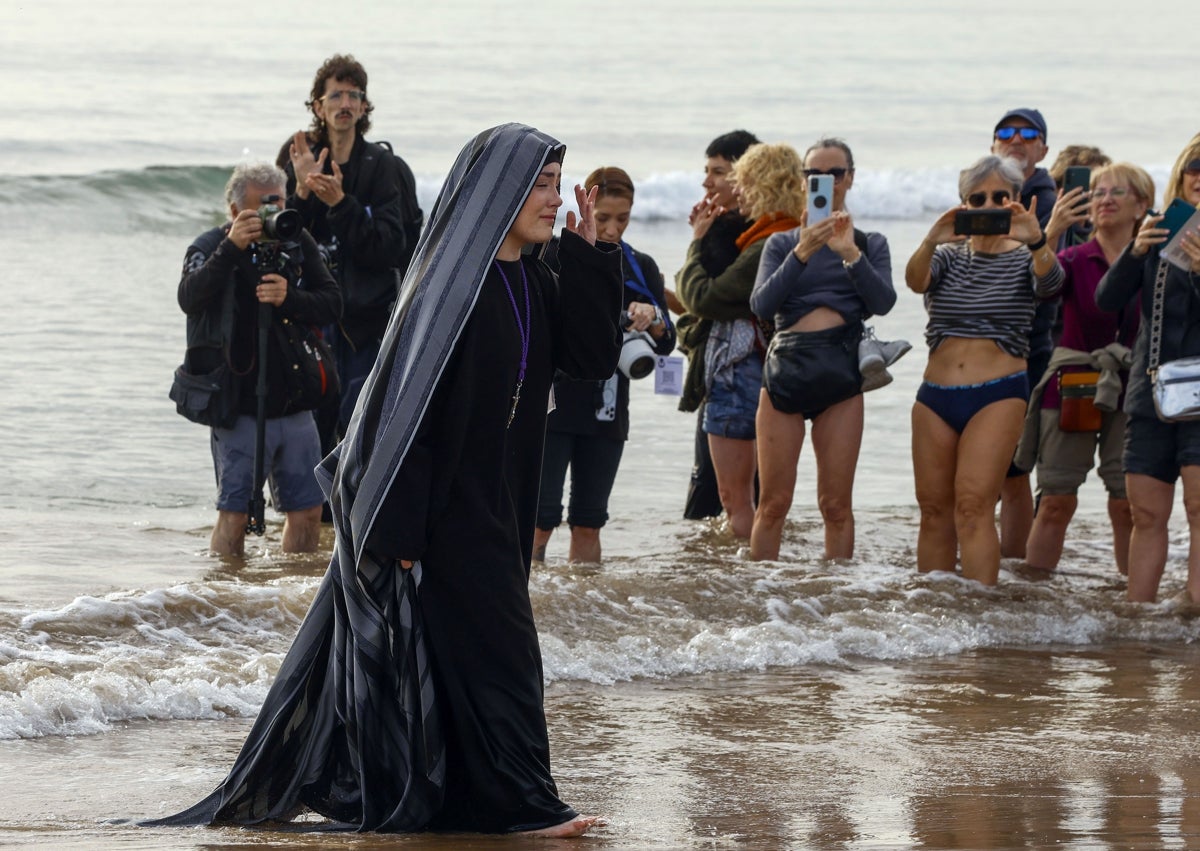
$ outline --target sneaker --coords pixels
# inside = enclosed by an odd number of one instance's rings
[[[885,369],[886,365],[884,355],[881,348],[881,344],[874,335],[873,329],[868,327],[860,341],[858,351],[860,372],[864,375],[877,373]]]
[[[883,367],[870,373],[863,371],[863,379],[861,387],[861,391],[864,393],[881,388],[889,384],[893,381],[893,376]]]
[[[905,354],[910,351],[912,347],[910,343],[905,340],[900,339],[892,341],[882,341],[878,342],[878,347],[887,367],[894,364]]]

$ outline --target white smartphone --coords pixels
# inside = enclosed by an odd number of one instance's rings
[[[807,226],[812,226],[829,217],[832,211],[834,179],[833,175],[813,175],[807,178]]]

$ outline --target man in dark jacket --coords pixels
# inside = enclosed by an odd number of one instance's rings
[[[279,158],[288,176],[288,207],[299,210],[342,291],[344,307],[342,322],[328,334],[338,367],[342,391],[339,409],[319,413],[323,451],[329,451],[345,431],[365,378],[375,360],[401,280],[415,248],[423,220],[410,168],[386,146],[365,141],[364,135],[371,126],[370,115],[374,108],[367,96],[367,73],[351,55],[335,55],[326,60],[315,75],[308,105],[314,116],[309,131],[298,131]]]
[[[1046,121],[1038,109],[1018,108],[1007,111],[994,127],[992,154],[1014,159],[1021,165],[1025,177],[1020,200],[1027,209],[1036,198],[1036,215],[1044,231],[1058,196],[1057,186],[1045,168],[1037,166],[1048,153]],[[1012,465],[1001,492],[1000,532],[1002,557],[1025,558],[1026,542],[1033,523],[1034,505],[1028,473]],[[1055,298],[1038,303],[1030,338],[1030,354],[1028,360],[1028,374],[1031,388],[1038,383],[1048,364],[1053,348],[1052,330],[1057,316],[1059,299]]]
[[[211,537],[211,549],[221,555],[242,555],[253,484],[256,436],[259,314],[260,305],[271,305],[271,327],[267,336],[265,465],[275,508],[286,515],[281,549],[291,552],[309,552],[317,550],[323,496],[313,470],[322,457],[311,406],[290,394],[288,375],[292,360],[278,332],[290,323],[314,326],[338,321],[342,302],[335,282],[322,261],[315,241],[303,230],[291,241],[269,240],[258,210],[264,204],[282,205],[285,177],[281,170],[267,162],[237,166],[225,188],[231,222],[200,235],[188,249],[178,290],[178,303],[188,317],[188,354],[198,371],[209,371],[220,358],[226,360],[236,382],[237,416],[229,428],[212,427],[211,444],[218,487],[218,518]]]

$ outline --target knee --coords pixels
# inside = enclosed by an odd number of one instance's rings
[[[1067,526],[1074,513],[1074,507],[1070,498],[1062,498],[1044,494],[1038,507],[1037,517],[1040,522],[1063,527]]]
[[[1142,531],[1161,529],[1165,529],[1169,519],[1169,511],[1163,511],[1157,508],[1138,504],[1130,500],[1129,508],[1133,526]],[[1189,519],[1192,511],[1188,509]]]
[[[818,500],[819,510],[826,525],[841,525],[850,521],[852,517],[851,500],[845,496],[839,495],[821,495]]]
[[[985,522],[989,524],[994,523],[995,505],[994,499],[988,499],[977,493],[960,494],[956,497],[954,512],[956,524],[963,528],[974,528],[979,524]]]
[[[791,507],[793,496],[791,491],[769,492],[764,490],[760,494],[757,509],[758,515],[768,522],[784,522]]]

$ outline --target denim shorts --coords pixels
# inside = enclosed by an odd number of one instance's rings
[[[1147,475],[1169,484],[1174,484],[1178,478],[1181,466],[1200,466],[1200,422],[1166,423],[1154,417],[1130,415],[1125,431],[1123,462],[1125,473]]]
[[[706,434],[742,440],[755,440],[755,420],[762,386],[763,362],[757,352],[752,354],[715,376],[705,402],[703,428]]]
[[[312,411],[306,411],[284,417],[268,419],[265,424],[264,473],[270,486],[271,502],[276,510],[284,513],[312,508],[322,504],[324,497],[313,470],[320,461],[320,441]],[[241,415],[232,429],[212,428],[211,433],[211,448],[218,489],[217,510],[229,512],[246,513],[253,488],[256,421],[254,417]]]

